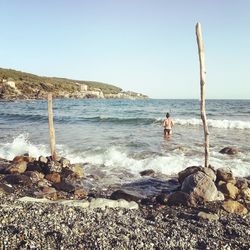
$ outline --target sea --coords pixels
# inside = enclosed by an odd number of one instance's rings
[[[136,100],[102,99],[53,99],[53,111],[57,154],[68,159],[73,163],[80,163],[83,167],[86,174],[99,176],[99,185],[119,185],[138,180],[142,170],[152,169],[160,175],[173,176],[186,167],[204,165],[204,132],[200,115],[200,100],[162,100],[154,99]],[[210,151],[209,162],[214,168],[227,167],[232,170],[235,176],[243,177],[250,176],[250,100],[206,100],[206,111],[209,131]],[[0,102],[0,157],[11,161],[15,156],[27,153],[32,157],[46,156],[50,155],[47,104],[47,100],[23,100],[11,102]],[[162,124],[167,111],[174,122],[172,138],[164,138]],[[225,147],[233,147],[238,149],[239,153],[235,155],[226,155],[218,152]]]

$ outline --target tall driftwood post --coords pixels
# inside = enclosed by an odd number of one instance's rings
[[[200,86],[201,94],[200,105],[201,117],[203,124],[205,139],[205,167],[208,167],[209,155],[209,133],[207,123],[205,107],[205,73],[206,75],[205,66],[205,58],[204,47],[201,30],[201,26],[200,23],[197,23],[196,26],[196,36],[197,40],[199,57],[200,69]]]
[[[53,118],[52,101],[52,93],[49,93],[48,96],[48,116],[49,128],[50,142],[51,152],[52,160],[55,160],[56,158],[55,141],[55,132],[53,122]]]

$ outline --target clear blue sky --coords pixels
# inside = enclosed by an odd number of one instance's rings
[[[146,94],[153,98],[199,98],[199,69],[197,49],[195,34],[195,25],[197,21],[201,22],[205,46],[206,56],[207,86],[206,86],[207,98],[227,98],[250,99],[250,0],[181,0],[65,0],[0,0],[0,21],[1,25],[0,52],[0,67],[20,70],[40,75],[65,77],[77,79],[101,81],[114,84],[126,90],[132,90]]]

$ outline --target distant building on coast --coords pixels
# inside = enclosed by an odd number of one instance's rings
[[[80,88],[80,92],[84,92],[88,91],[88,85],[84,84],[76,83]]]

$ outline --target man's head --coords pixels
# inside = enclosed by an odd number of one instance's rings
[[[167,118],[171,116],[170,115],[169,113],[166,113],[166,116]]]

